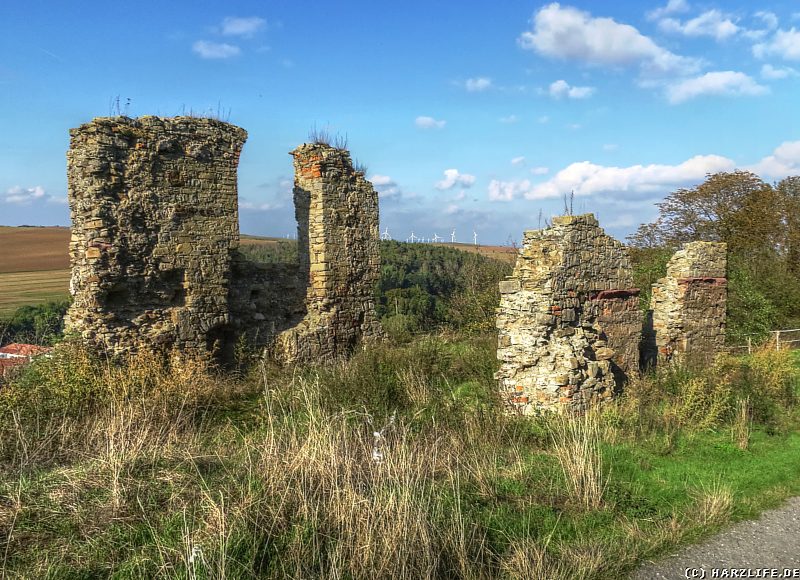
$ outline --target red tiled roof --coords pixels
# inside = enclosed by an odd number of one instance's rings
[[[28,357],[35,356],[49,352],[52,348],[29,344],[13,343],[0,348],[0,353],[23,356]]]

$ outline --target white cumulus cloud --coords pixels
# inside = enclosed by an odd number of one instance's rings
[[[221,34],[228,36],[234,36],[249,37],[266,25],[266,20],[262,18],[253,16],[254,17],[228,17],[224,18],[221,27]]]
[[[737,33],[741,29],[728,16],[718,10],[714,9],[705,12],[696,17],[684,22],[674,18],[665,18],[659,21],[659,28],[667,32],[677,33],[692,37],[708,36],[714,38],[719,41],[729,38]]]
[[[466,188],[472,187],[476,179],[474,175],[464,173],[460,173],[457,169],[448,169],[444,171],[444,178],[435,184],[436,189],[443,190],[449,190],[457,185]]]
[[[787,176],[800,174],[800,141],[792,141],[783,143],[775,149],[771,155],[765,157],[757,163],[746,168],[762,177],[773,178],[782,178]]]
[[[415,124],[418,128],[425,129],[442,129],[446,125],[446,121],[442,120],[438,120],[432,117],[428,116],[418,116],[415,120]]]
[[[201,40],[197,40],[192,46],[192,50],[203,59],[227,59],[239,55],[241,51],[238,46],[225,43],[219,43]]]
[[[401,196],[402,192],[396,181],[389,176],[378,174],[374,174],[368,179],[372,183],[380,198],[385,199]]]
[[[667,87],[667,98],[671,104],[679,104],[694,98],[705,95],[728,96],[756,96],[765,94],[769,92],[768,88],[759,84],[749,76],[741,72],[733,71],[718,71],[706,73],[700,76],[679,81]]]
[[[793,27],[788,30],[780,30],[776,31],[772,38],[766,42],[753,45],[753,54],[758,58],[763,58],[771,56],[776,56],[788,60],[800,60],[800,32]]]
[[[650,38],[640,33],[635,27],[620,23],[611,18],[593,17],[589,12],[552,2],[538,11],[534,16],[533,30],[525,32],[518,38],[519,45],[545,56],[597,65],[616,66],[640,66],[644,72],[659,74],[696,71],[701,63],[696,59],[679,56],[658,45]]]
[[[718,155],[694,156],[678,165],[651,164],[624,167],[604,166],[585,161],[573,163],[560,171],[547,181],[527,188],[522,194],[528,199],[558,198],[574,190],[576,196],[587,196],[604,193],[626,194],[630,196],[640,196],[644,194],[658,194],[671,188],[689,183],[702,181],[708,173],[732,170],[736,166],[732,160]]]
[[[531,184],[530,180],[518,180],[510,181],[492,180],[488,187],[489,201],[511,201],[530,190]]]
[[[465,81],[465,89],[470,92],[479,92],[487,90],[492,87],[492,82],[490,78],[482,77],[476,78],[470,78]]]
[[[583,86],[571,86],[564,80],[557,80],[549,85],[548,92],[551,97],[558,99],[565,97],[572,99],[584,99],[590,97],[595,91],[595,87]]]

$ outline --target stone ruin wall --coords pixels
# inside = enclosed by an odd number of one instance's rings
[[[380,336],[372,293],[379,276],[378,195],[361,173],[354,171],[348,152],[324,145],[303,145],[293,153],[297,170],[296,187],[300,264],[254,264],[239,254],[237,168],[246,132],[238,127],[210,119],[140,117],[99,118],[72,131],[68,163],[69,198],[73,228],[70,247],[73,303],[66,320],[68,330],[79,333],[86,341],[115,354],[144,347],[178,348],[184,351],[214,351],[228,359],[238,338],[244,336],[251,345],[272,345],[271,352],[282,361],[324,361],[348,353],[359,339]]]
[[[295,173],[294,199],[298,231],[299,273],[306,287],[305,311],[300,321],[279,335],[275,347],[277,357],[287,361],[302,360],[327,360],[348,354],[360,340],[377,339],[382,333],[375,311],[375,288],[380,276],[378,194],[360,171],[355,170],[348,151],[319,144],[305,144],[292,151]]]
[[[652,287],[650,322],[645,330],[645,351],[648,364],[661,363],[690,358],[708,360],[724,347],[727,298],[726,261],[726,244],[711,242],[691,242],[684,245],[669,261],[666,276],[658,280]]]
[[[222,346],[231,331],[230,279],[233,256],[239,244],[236,168],[247,132],[231,125],[209,119],[144,117],[137,119],[119,117],[98,119],[70,131],[70,149],[68,153],[68,186],[72,225],[70,249],[72,303],[65,325],[88,341],[113,353],[152,344],[194,352]]]
[[[571,408],[584,409],[593,402],[611,397],[628,374],[638,372],[641,317],[638,308],[638,289],[633,288],[630,259],[623,245],[604,233],[593,215],[555,217],[551,228],[525,232],[522,246],[513,274],[500,284],[501,299],[497,317],[499,370],[496,375],[503,399],[511,410],[524,414],[533,414],[539,409]]]

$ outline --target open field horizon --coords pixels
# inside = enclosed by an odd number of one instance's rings
[[[0,226],[0,317],[8,316],[21,306],[41,304],[48,301],[67,299],[69,294],[69,250],[70,228],[55,226]],[[516,256],[516,248],[509,246],[491,246],[456,243],[437,243],[431,245],[449,247],[503,261],[513,263]],[[275,245],[280,242],[295,241],[279,237],[258,236],[241,234],[241,245]]]

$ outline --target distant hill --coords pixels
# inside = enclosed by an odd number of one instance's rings
[[[66,227],[0,226],[0,273],[31,272],[69,269],[69,258],[68,253],[70,237],[70,229]],[[512,263],[516,260],[516,249],[510,246],[475,245],[463,243],[439,243],[434,245],[453,248]],[[243,245],[271,245],[287,241],[285,238],[242,234],[241,241]]]

